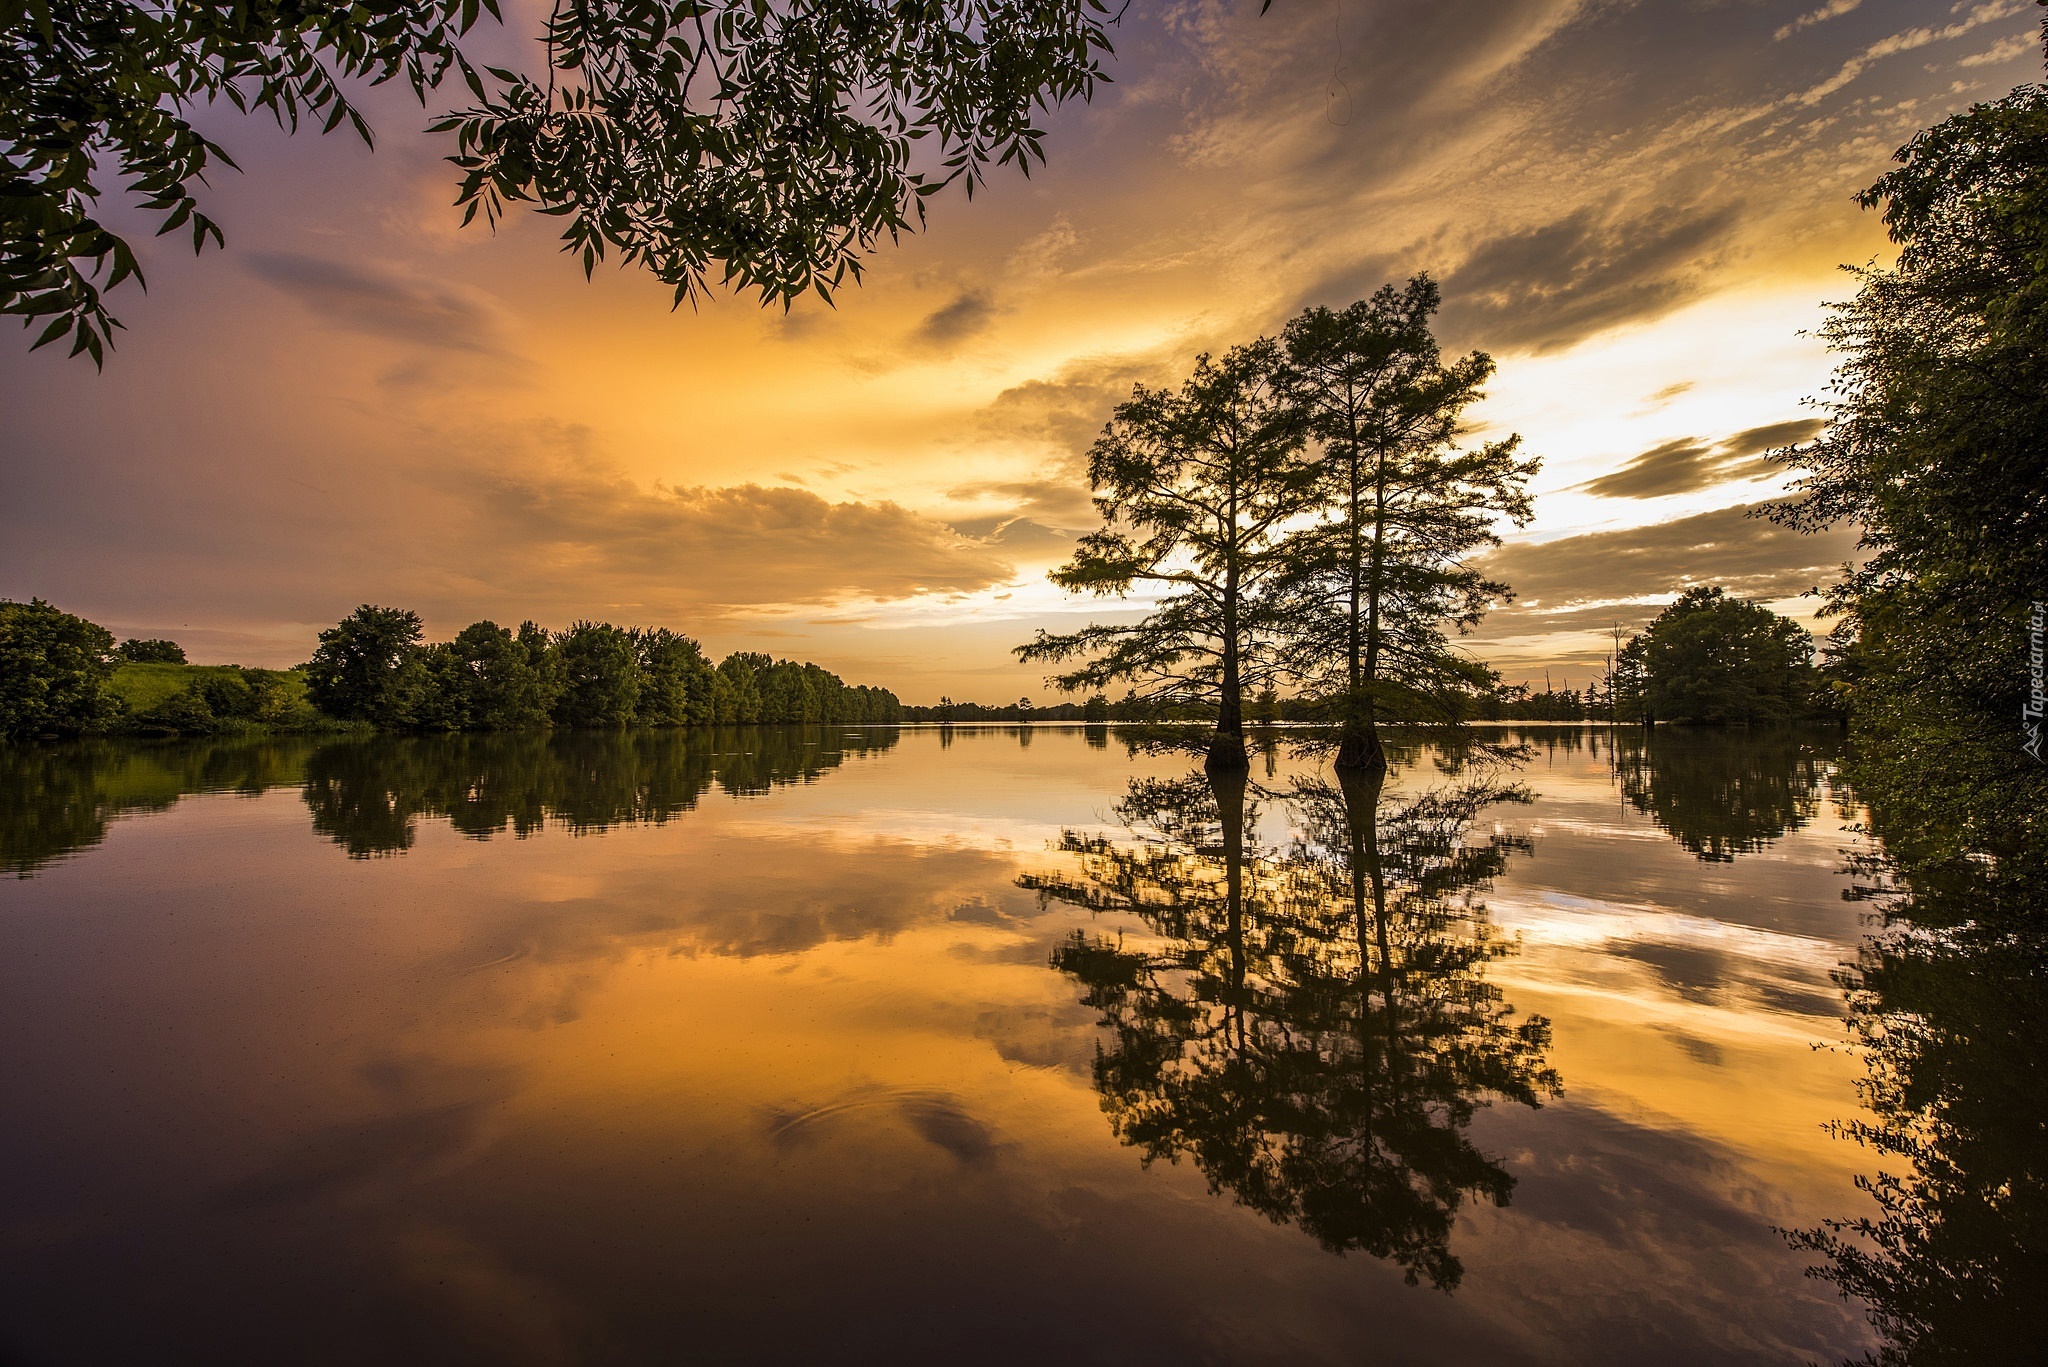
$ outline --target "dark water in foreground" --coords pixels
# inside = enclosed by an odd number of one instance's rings
[[[1846,813],[1829,797],[1830,735],[1611,737],[1603,731],[1540,731],[1519,767],[1412,749],[1377,793],[1279,756],[1241,792],[1078,727],[0,749],[0,1165],[0,1359],[11,1363],[1348,1362],[1830,1362],[1870,1348],[1871,1328],[1778,1232],[1863,1213],[1868,1155],[1835,1126],[1860,1115],[1838,970],[1865,935],[1845,890]]]

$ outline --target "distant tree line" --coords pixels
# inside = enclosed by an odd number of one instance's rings
[[[182,646],[170,640],[157,638],[147,639],[128,638],[115,649],[120,660],[131,663],[156,663],[185,664],[189,662]]]
[[[818,665],[737,652],[714,665],[693,639],[669,630],[584,622],[554,633],[527,621],[515,632],[484,620],[465,628],[448,642],[426,643],[418,613],[366,604],[320,635],[312,660],[295,672],[184,664],[184,650],[171,641],[130,639],[118,646],[108,630],[37,599],[25,604],[0,600],[0,737],[118,732],[213,734],[257,727],[295,731],[333,730],[337,725],[413,731],[506,731],[553,727],[589,728],[894,723],[905,717],[901,703],[889,689],[850,685]]]
[[[901,719],[902,705],[888,689],[850,685],[815,664],[774,659],[766,654],[736,651],[714,666],[695,640],[664,628],[625,627],[580,620],[565,631],[549,632],[528,620],[515,631],[484,620],[465,628],[450,641],[425,644],[421,619],[412,611],[365,605],[320,635],[318,647],[304,669],[310,699],[325,714],[390,730],[487,731],[556,726],[580,728],[893,722]]]

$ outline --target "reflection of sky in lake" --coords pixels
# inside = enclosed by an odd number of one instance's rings
[[[739,799],[714,789],[666,823],[476,840],[423,816],[402,856],[352,860],[312,830],[298,789],[194,796],[114,825],[100,846],[0,887],[0,1097],[12,1119],[0,1141],[0,1345],[26,1362],[411,1360],[509,1362],[1047,1360],[1360,1361],[1507,1362],[1804,1360],[1861,1351],[1866,1329],[1772,1232],[1846,1211],[1858,1153],[1822,1128],[1853,1111],[1854,1060],[1840,1053],[1840,997],[1827,978],[1860,933],[1835,869],[1848,836],[1825,801],[1808,824],[1727,862],[1701,862],[1618,794],[1604,749],[1541,749],[1525,775],[1537,798],[1481,816],[1536,841],[1479,900],[1522,948],[1487,975],[1518,1012],[1550,1016],[1564,1095],[1537,1111],[1501,1104],[1479,1113],[1472,1137],[1518,1179],[1509,1207],[1465,1206],[1452,1237],[1466,1277],[1448,1296],[1362,1255],[1342,1257],[1211,1192],[1193,1163],[1143,1165],[1108,1133],[1090,1074],[1099,1026],[1046,957],[1073,929],[1119,929],[1017,887],[1018,874],[1052,868],[1063,828],[1109,829],[1129,775],[1180,770],[1051,729],[1034,734],[917,732],[802,783]],[[1286,813],[1267,802],[1260,837],[1284,840]],[[1441,781],[1427,764],[1395,785]]]

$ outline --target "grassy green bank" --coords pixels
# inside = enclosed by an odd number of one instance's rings
[[[119,702],[119,717],[108,729],[118,732],[145,735],[258,735],[272,733],[337,733],[367,730],[363,724],[338,721],[319,712],[310,701],[303,671],[253,669],[230,665],[198,665],[163,663],[124,663],[114,670],[106,689]]]

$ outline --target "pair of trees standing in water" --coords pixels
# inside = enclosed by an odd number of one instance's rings
[[[1495,364],[1481,351],[1446,363],[1429,327],[1441,293],[1426,274],[1339,311],[1313,307],[1289,323],[1282,334],[1201,359],[1178,393],[1139,386],[1114,415],[1090,453],[1089,475],[1103,523],[1051,577],[1066,590],[1104,595],[1159,594],[1154,610],[1135,624],[1096,624],[1068,634],[1041,633],[1016,653],[1026,662],[1073,663],[1050,682],[1076,692],[1129,682],[1145,699],[1212,702],[1218,719],[1207,762],[1212,769],[1245,769],[1243,696],[1285,680],[1325,703],[1341,724],[1338,766],[1368,772],[1386,765],[1375,723],[1384,716],[1429,716],[1488,678],[1485,666],[1450,647],[1446,627],[1470,625],[1510,590],[1464,562],[1471,552],[1497,543],[1496,520],[1525,523],[1532,511],[1526,485],[1538,462],[1517,458],[1518,436],[1460,450],[1461,413],[1480,396]]]

